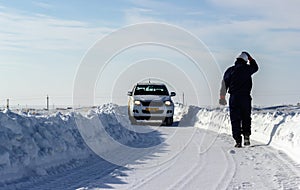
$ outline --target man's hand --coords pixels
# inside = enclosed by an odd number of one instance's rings
[[[245,53],[248,57],[249,62],[250,61],[253,60],[253,59],[249,53],[245,51],[241,53]]]
[[[226,105],[227,103],[226,98],[225,100],[225,96],[220,96],[219,103],[221,105]]]

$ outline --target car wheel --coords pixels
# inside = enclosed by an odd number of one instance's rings
[[[167,126],[171,126],[173,123],[173,117],[168,117],[166,118],[165,119],[164,124]]]
[[[132,116],[131,116],[130,112],[130,108],[128,106],[128,117],[131,124],[133,125],[137,124],[137,123],[136,119]]]
[[[136,119],[134,117],[130,116],[129,115],[129,119],[132,125],[136,125],[137,123]]]

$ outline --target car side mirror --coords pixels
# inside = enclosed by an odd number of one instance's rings
[[[132,91],[128,91],[127,95],[130,96],[132,96]]]
[[[176,96],[176,93],[175,92],[171,92],[171,96]]]

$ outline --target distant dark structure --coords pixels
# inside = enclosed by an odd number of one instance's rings
[[[47,105],[46,110],[49,111],[49,96],[47,94],[46,100],[47,104],[46,107]]]
[[[6,108],[9,109],[9,99],[7,99],[7,103]]]

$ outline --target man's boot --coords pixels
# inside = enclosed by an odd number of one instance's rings
[[[250,144],[250,137],[247,135],[245,135],[244,138],[244,144],[245,146],[249,146]]]
[[[237,148],[241,148],[242,146],[242,144],[240,142],[236,142],[235,147]]]

